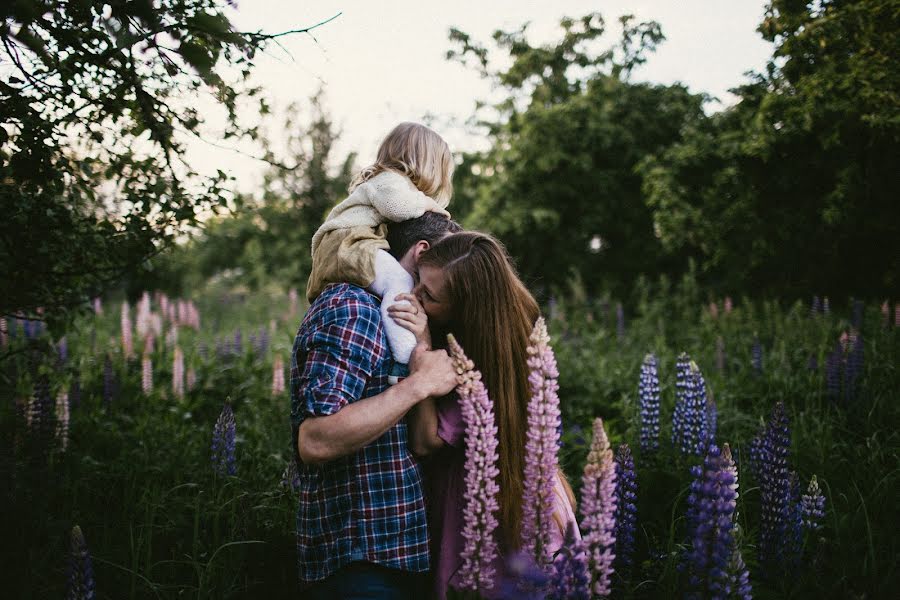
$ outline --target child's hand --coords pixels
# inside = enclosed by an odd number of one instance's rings
[[[421,304],[416,296],[412,294],[404,293],[396,296],[394,300],[398,302],[406,300],[408,303],[399,303],[388,306],[387,311],[397,324],[410,331],[415,335],[417,342],[426,344],[428,349],[432,348],[430,332],[428,326],[427,316]]]

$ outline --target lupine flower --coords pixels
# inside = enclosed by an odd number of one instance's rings
[[[894,311],[894,326],[896,327],[900,327],[900,302],[896,302],[895,304]]]
[[[810,315],[814,317],[819,313],[820,309],[820,300],[818,296],[814,294],[810,310]]]
[[[762,374],[762,347],[758,338],[759,337],[754,337],[754,341],[751,350],[751,363],[752,367],[757,374]]]
[[[729,579],[730,591],[734,596],[740,600],[752,600],[752,588],[749,579],[749,571],[742,557],[739,546],[737,542],[737,535],[735,535],[735,542],[729,567]],[[735,523],[735,531],[739,533],[739,527]]]
[[[625,335],[625,324],[624,311],[621,302],[617,302],[616,309],[617,336],[620,341],[624,339]]]
[[[590,587],[590,573],[588,567],[588,557],[583,540],[575,534],[575,524],[570,522],[567,526],[563,544],[557,557],[554,562],[554,574],[550,585],[551,591],[548,600],[590,600],[591,596]]]
[[[295,459],[291,458],[288,462],[282,475],[281,486],[285,489],[296,492],[300,486],[300,477],[298,468]]]
[[[784,544],[786,552],[786,564],[790,567],[798,567],[803,545],[803,519],[801,499],[801,486],[799,477],[796,471],[789,471],[789,497],[786,508],[788,528],[787,537]]]
[[[552,583],[546,569],[536,564],[533,558],[526,552],[518,550],[510,553],[505,560],[506,571],[498,581],[497,590],[499,598],[514,598],[518,600],[545,600],[547,587]]]
[[[729,568],[735,548],[733,515],[736,509],[737,487],[737,472],[727,443],[721,450],[713,443],[708,449],[702,465],[692,467],[693,480],[688,498],[687,524],[690,548],[687,554],[687,563],[689,574],[690,597],[727,598],[731,592],[731,579]]]
[[[173,324],[169,329],[166,335],[165,339],[166,347],[170,348],[176,346],[178,342],[178,329],[177,325]]]
[[[211,449],[213,468],[218,475],[236,475],[235,450],[236,422],[230,405],[226,403],[215,424]]]
[[[499,490],[497,460],[497,432],[492,405],[480,374],[453,336],[448,335],[448,346],[458,374],[457,391],[465,427],[465,473],[464,524],[462,534],[465,540],[464,548],[461,553],[462,565],[458,572],[460,590],[476,591],[490,589],[494,583],[494,569],[492,564],[497,552],[495,533],[498,523],[495,513],[499,508],[498,496]]]
[[[241,329],[237,329],[234,334],[233,351],[234,353],[239,355],[243,353],[242,333]]]
[[[714,301],[709,303],[708,309],[712,319],[717,319],[719,315],[719,310],[717,302]]]
[[[26,423],[40,454],[46,454],[49,450],[56,428],[54,423],[53,404],[50,393],[50,386],[46,375],[41,375],[35,383],[33,395],[29,403],[26,415]]]
[[[882,328],[887,329],[890,324],[890,307],[889,303],[886,299],[881,305],[882,321]]]
[[[96,315],[100,315],[103,314],[102,302],[100,297],[95,297],[93,300],[93,309]]]
[[[93,600],[95,596],[95,584],[91,557],[83,534],[79,526],[75,524],[71,533],[71,550],[68,568],[68,582],[66,600]]]
[[[728,314],[733,311],[733,304],[732,300],[730,296],[726,296],[725,300],[724,301],[724,311],[727,315]]]
[[[172,386],[173,394],[176,398],[180,398],[184,396],[184,358],[183,353],[180,347],[176,345],[174,352],[172,372]]]
[[[272,393],[273,396],[277,396],[284,393],[286,388],[285,387],[284,366],[282,357],[280,355],[276,355],[273,364]]]
[[[825,296],[823,301],[823,305],[822,310],[823,314],[828,315],[830,314],[830,306],[829,297]]]
[[[298,294],[297,289],[292,287],[289,291],[289,316],[293,317],[296,315],[298,307]]]
[[[104,361],[103,386],[103,394],[104,404],[108,407],[114,398],[116,387],[116,383],[111,360],[109,355],[107,354]]]
[[[855,397],[858,386],[858,380],[862,373],[864,357],[864,343],[861,333],[858,333],[853,336],[852,343],[845,365],[844,378],[844,384],[845,400],[849,401]]]
[[[585,544],[588,550],[593,580],[593,591],[595,595],[604,596],[609,594],[615,556],[615,526],[614,517],[616,506],[616,474],[613,455],[601,418],[596,418],[593,427],[593,438],[582,478],[583,486],[581,508],[583,518],[581,523]]]
[[[640,439],[641,450],[645,452],[655,451],[658,447],[660,427],[659,419],[660,401],[660,393],[658,371],[658,360],[654,354],[646,354],[641,369],[639,384],[640,418],[641,422]]]
[[[0,347],[4,348],[8,346],[9,340],[9,334],[7,321],[5,317],[0,317]]]
[[[133,354],[133,346],[132,325],[130,317],[130,309],[127,301],[123,301],[121,309],[121,338],[123,351],[123,355],[127,358],[130,358]]]
[[[711,395],[706,397],[705,404],[706,437],[702,440],[704,445],[707,445],[715,442],[717,431],[717,406]]]
[[[56,407],[56,430],[55,435],[57,447],[64,452],[67,448],[68,442],[69,424],[70,412],[69,395],[67,391],[62,390],[57,394]]]
[[[193,391],[196,385],[196,373],[194,368],[190,367],[187,372],[186,379],[186,386],[188,391]]]
[[[678,357],[676,363],[676,398],[673,417],[671,437],[673,445],[680,445],[684,435],[685,423],[686,395],[690,384],[690,359],[688,355],[682,352]]]
[[[803,522],[803,526],[810,531],[816,531],[821,528],[821,522],[824,517],[825,498],[820,489],[815,475],[813,475],[806,492],[801,498],[801,511]]]
[[[145,354],[142,359],[142,390],[145,395],[149,395],[153,389],[153,370],[151,358]]]
[[[522,507],[521,548],[531,554],[539,565],[549,566],[552,559],[549,550],[552,529],[555,525],[553,519],[555,494],[554,489],[558,468],[557,454],[561,422],[558,393],[558,370],[544,319],[539,316],[529,339],[531,344],[527,347],[529,374],[528,378],[531,394],[527,410],[528,427],[526,433]]]
[[[761,522],[759,546],[759,557],[761,563],[780,568],[785,566],[789,557],[785,550],[785,545],[789,540],[791,513],[791,495],[790,474],[788,470],[788,459],[790,448],[790,434],[787,414],[783,402],[777,402],[762,437],[758,443],[759,461],[757,477],[760,489],[761,503]]]
[[[616,480],[616,509],[615,513],[616,537],[616,545],[615,550],[617,571],[621,572],[631,566],[634,546],[637,510],[636,505],[637,483],[633,457],[629,446],[624,443],[619,445],[615,458]]]
[[[719,373],[725,373],[726,363],[725,345],[724,340],[721,336],[717,336],[716,343],[716,368]]]

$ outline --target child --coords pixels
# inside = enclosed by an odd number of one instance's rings
[[[388,221],[399,222],[418,217],[426,211],[434,211],[450,217],[446,210],[452,191],[451,179],[453,164],[449,146],[437,133],[425,126],[409,122],[397,125],[380,144],[375,163],[360,172],[350,186],[350,195],[336,206],[313,236],[312,251],[313,264],[307,287],[307,298],[311,303],[329,283],[349,282],[364,287],[382,298],[381,311],[388,341],[396,363],[407,364],[416,342],[414,334],[400,326],[388,315],[387,309],[399,293],[410,293],[414,284],[413,279],[394,257],[387,252],[386,225]]]

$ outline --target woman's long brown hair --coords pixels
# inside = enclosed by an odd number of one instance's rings
[[[526,349],[533,326],[539,315],[538,304],[517,275],[504,247],[491,236],[475,232],[461,232],[445,237],[420,256],[419,266],[428,265],[444,270],[446,278],[445,290],[451,309],[448,328],[456,337],[469,357],[480,371],[494,407],[498,431],[499,507],[500,541],[504,549],[513,550],[520,546],[525,439],[527,426],[527,405],[530,395]]]

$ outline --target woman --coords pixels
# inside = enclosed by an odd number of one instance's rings
[[[482,376],[492,402],[498,429],[499,504],[497,536],[501,555],[496,562],[497,577],[493,592],[497,592],[506,570],[504,558],[511,556],[520,546],[524,461],[528,403],[531,393],[528,381],[527,348],[534,323],[539,315],[539,306],[518,277],[502,245],[490,236],[475,232],[462,232],[446,236],[421,255],[418,264],[419,281],[411,296],[402,296],[412,304],[391,306],[391,316],[425,343],[445,341],[447,332],[453,333]],[[411,449],[418,455],[434,454],[430,462],[429,524],[435,549],[432,569],[437,597],[443,599],[461,563],[459,558],[464,542],[461,534],[464,484],[464,425],[455,396],[421,402],[408,416]],[[550,551],[559,549],[567,523],[574,522],[574,496],[561,472],[556,483],[556,522]]]

